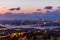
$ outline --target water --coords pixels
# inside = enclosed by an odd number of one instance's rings
[[[45,29],[51,29],[49,30],[56,28],[60,28],[60,26],[41,26],[43,27],[40,26],[28,25],[17,26],[15,25],[4,25],[0,24],[0,26],[8,28],[31,28],[44,30]]]

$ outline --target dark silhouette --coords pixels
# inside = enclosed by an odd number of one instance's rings
[[[45,9],[52,9],[54,7],[50,6],[46,6]]]
[[[19,10],[20,10],[20,7],[16,7],[18,8],[13,8],[9,9],[10,11]]]

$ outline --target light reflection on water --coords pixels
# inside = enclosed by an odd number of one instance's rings
[[[4,25],[0,24],[0,26],[2,26],[8,28],[32,28],[44,30],[45,29],[50,29],[50,30],[54,28],[60,28],[60,26],[42,26],[41,28],[41,26],[29,25],[24,25],[20,26],[12,25]]]

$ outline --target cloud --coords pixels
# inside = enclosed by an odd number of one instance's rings
[[[10,8],[12,9],[8,9],[11,11],[15,10],[15,8]]]
[[[20,7],[19,7],[17,8],[16,9],[16,10],[20,10]]]
[[[60,9],[60,7],[57,8]]]
[[[52,9],[54,7],[50,6],[47,6],[43,9]]]
[[[37,11],[41,11],[41,9],[37,9]]]
[[[16,11],[20,10],[20,7],[16,7],[18,8],[12,8],[8,9],[11,11],[18,10]]]

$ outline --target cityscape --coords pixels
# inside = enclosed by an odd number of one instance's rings
[[[60,0],[0,0],[0,40],[60,40]]]

